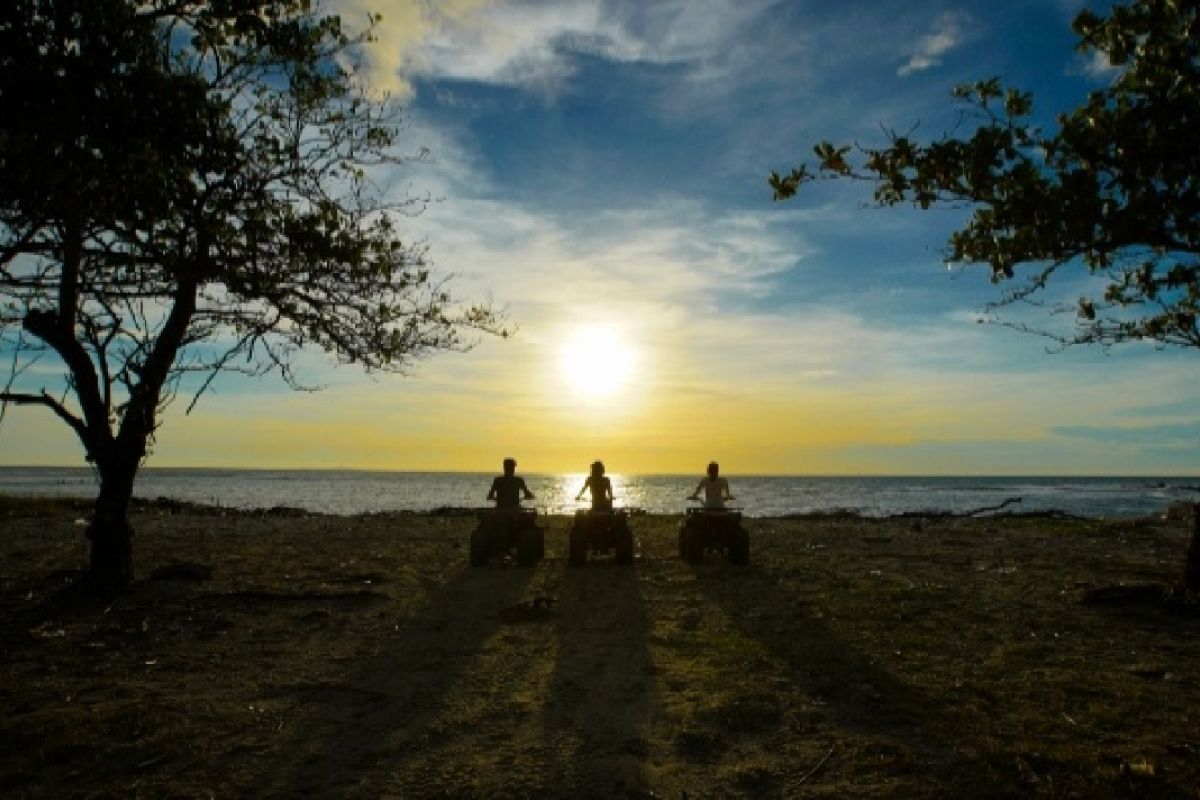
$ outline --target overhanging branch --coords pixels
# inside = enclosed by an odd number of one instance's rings
[[[73,414],[60,402],[43,390],[40,394],[36,394],[12,392],[0,392],[0,403],[6,404],[11,403],[19,405],[40,405],[50,409],[73,429],[86,448],[89,441],[86,424],[79,418]]]

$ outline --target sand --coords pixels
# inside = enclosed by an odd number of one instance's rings
[[[692,567],[677,559],[676,516],[636,516],[637,558],[628,568],[602,558],[575,569],[565,563],[567,517],[546,518],[547,559],[530,569],[503,560],[479,569],[466,565],[471,516],[398,514],[352,517],[245,513],[166,506],[143,507],[134,518],[138,581],[119,598],[98,605],[75,590],[87,553],[81,526],[86,504],[0,498],[0,793],[7,797],[959,797],[1194,797],[1200,794],[1200,616],[1186,598],[1163,594],[1180,576],[1190,530],[1182,523],[1001,517],[867,520],[850,517],[750,520],[751,565],[739,568],[717,559]]]

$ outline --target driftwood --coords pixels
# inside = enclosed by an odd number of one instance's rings
[[[1022,498],[1018,496],[1016,497],[1009,497],[999,504],[994,506],[984,507],[965,512],[963,512],[962,516],[976,516],[985,513],[998,511],[1010,505],[1022,502]]]
[[[974,517],[984,513],[1000,511],[1008,506],[1022,501],[1022,497],[1009,497],[999,504],[960,512],[927,510],[903,512],[894,516],[900,518],[934,518],[941,519]],[[1030,512],[1034,514],[1044,513],[1042,512]]]
[[[830,758],[833,755],[835,748],[831,747],[822,759],[799,779],[798,784],[802,784],[819,771]]]
[[[1008,506],[1022,502],[1022,498],[1018,496],[1008,498],[996,505],[961,511],[935,510],[931,509],[899,512],[880,518],[864,514],[860,511],[852,509],[838,509],[785,513],[772,518],[787,520],[852,520],[905,519],[923,520],[969,518],[992,512],[996,517],[1035,519],[1084,520],[1088,518],[1053,509],[1021,512],[1004,511]]]

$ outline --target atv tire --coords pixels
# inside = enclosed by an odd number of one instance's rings
[[[534,566],[539,558],[538,547],[538,535],[540,531],[535,527],[527,527],[516,532],[516,559],[518,566]]]
[[[728,553],[730,563],[736,565],[746,565],[749,560],[749,539],[747,530],[740,525],[731,532]]]
[[[689,529],[685,531],[683,546],[684,546],[684,557],[687,562],[691,564],[699,564],[703,562],[704,547],[703,546],[703,532],[697,529]]]
[[[584,531],[578,524],[571,528],[569,535],[569,540],[568,561],[571,566],[581,566],[585,564],[587,559],[587,546],[586,535]]]
[[[491,555],[491,533],[481,525],[472,531],[470,542],[470,564],[477,567],[486,565]]]
[[[615,547],[615,560],[617,564],[625,565],[632,564],[633,560],[633,536],[631,531],[627,525],[621,525],[614,531]]]

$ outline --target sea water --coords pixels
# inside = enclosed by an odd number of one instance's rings
[[[1176,502],[1200,502],[1200,478],[1161,477],[1048,477],[774,476],[728,475],[736,503],[753,517],[849,510],[867,516],[884,516],[908,512],[967,512],[1000,505],[1011,498],[1021,498],[1003,508],[1015,512],[1056,511],[1090,517],[1157,515]],[[135,487],[135,496],[146,499],[164,498],[241,509],[265,509],[283,506],[324,513],[347,514],[405,510],[416,511],[484,506],[493,474],[458,472],[419,472],[192,469],[142,468]],[[652,513],[680,513],[701,476],[610,474],[618,506],[640,508]],[[84,468],[0,467],[0,494],[94,497],[98,486],[94,471]],[[528,504],[550,513],[567,513],[584,506],[574,499],[584,482],[584,474],[525,474],[525,479],[537,498]]]

